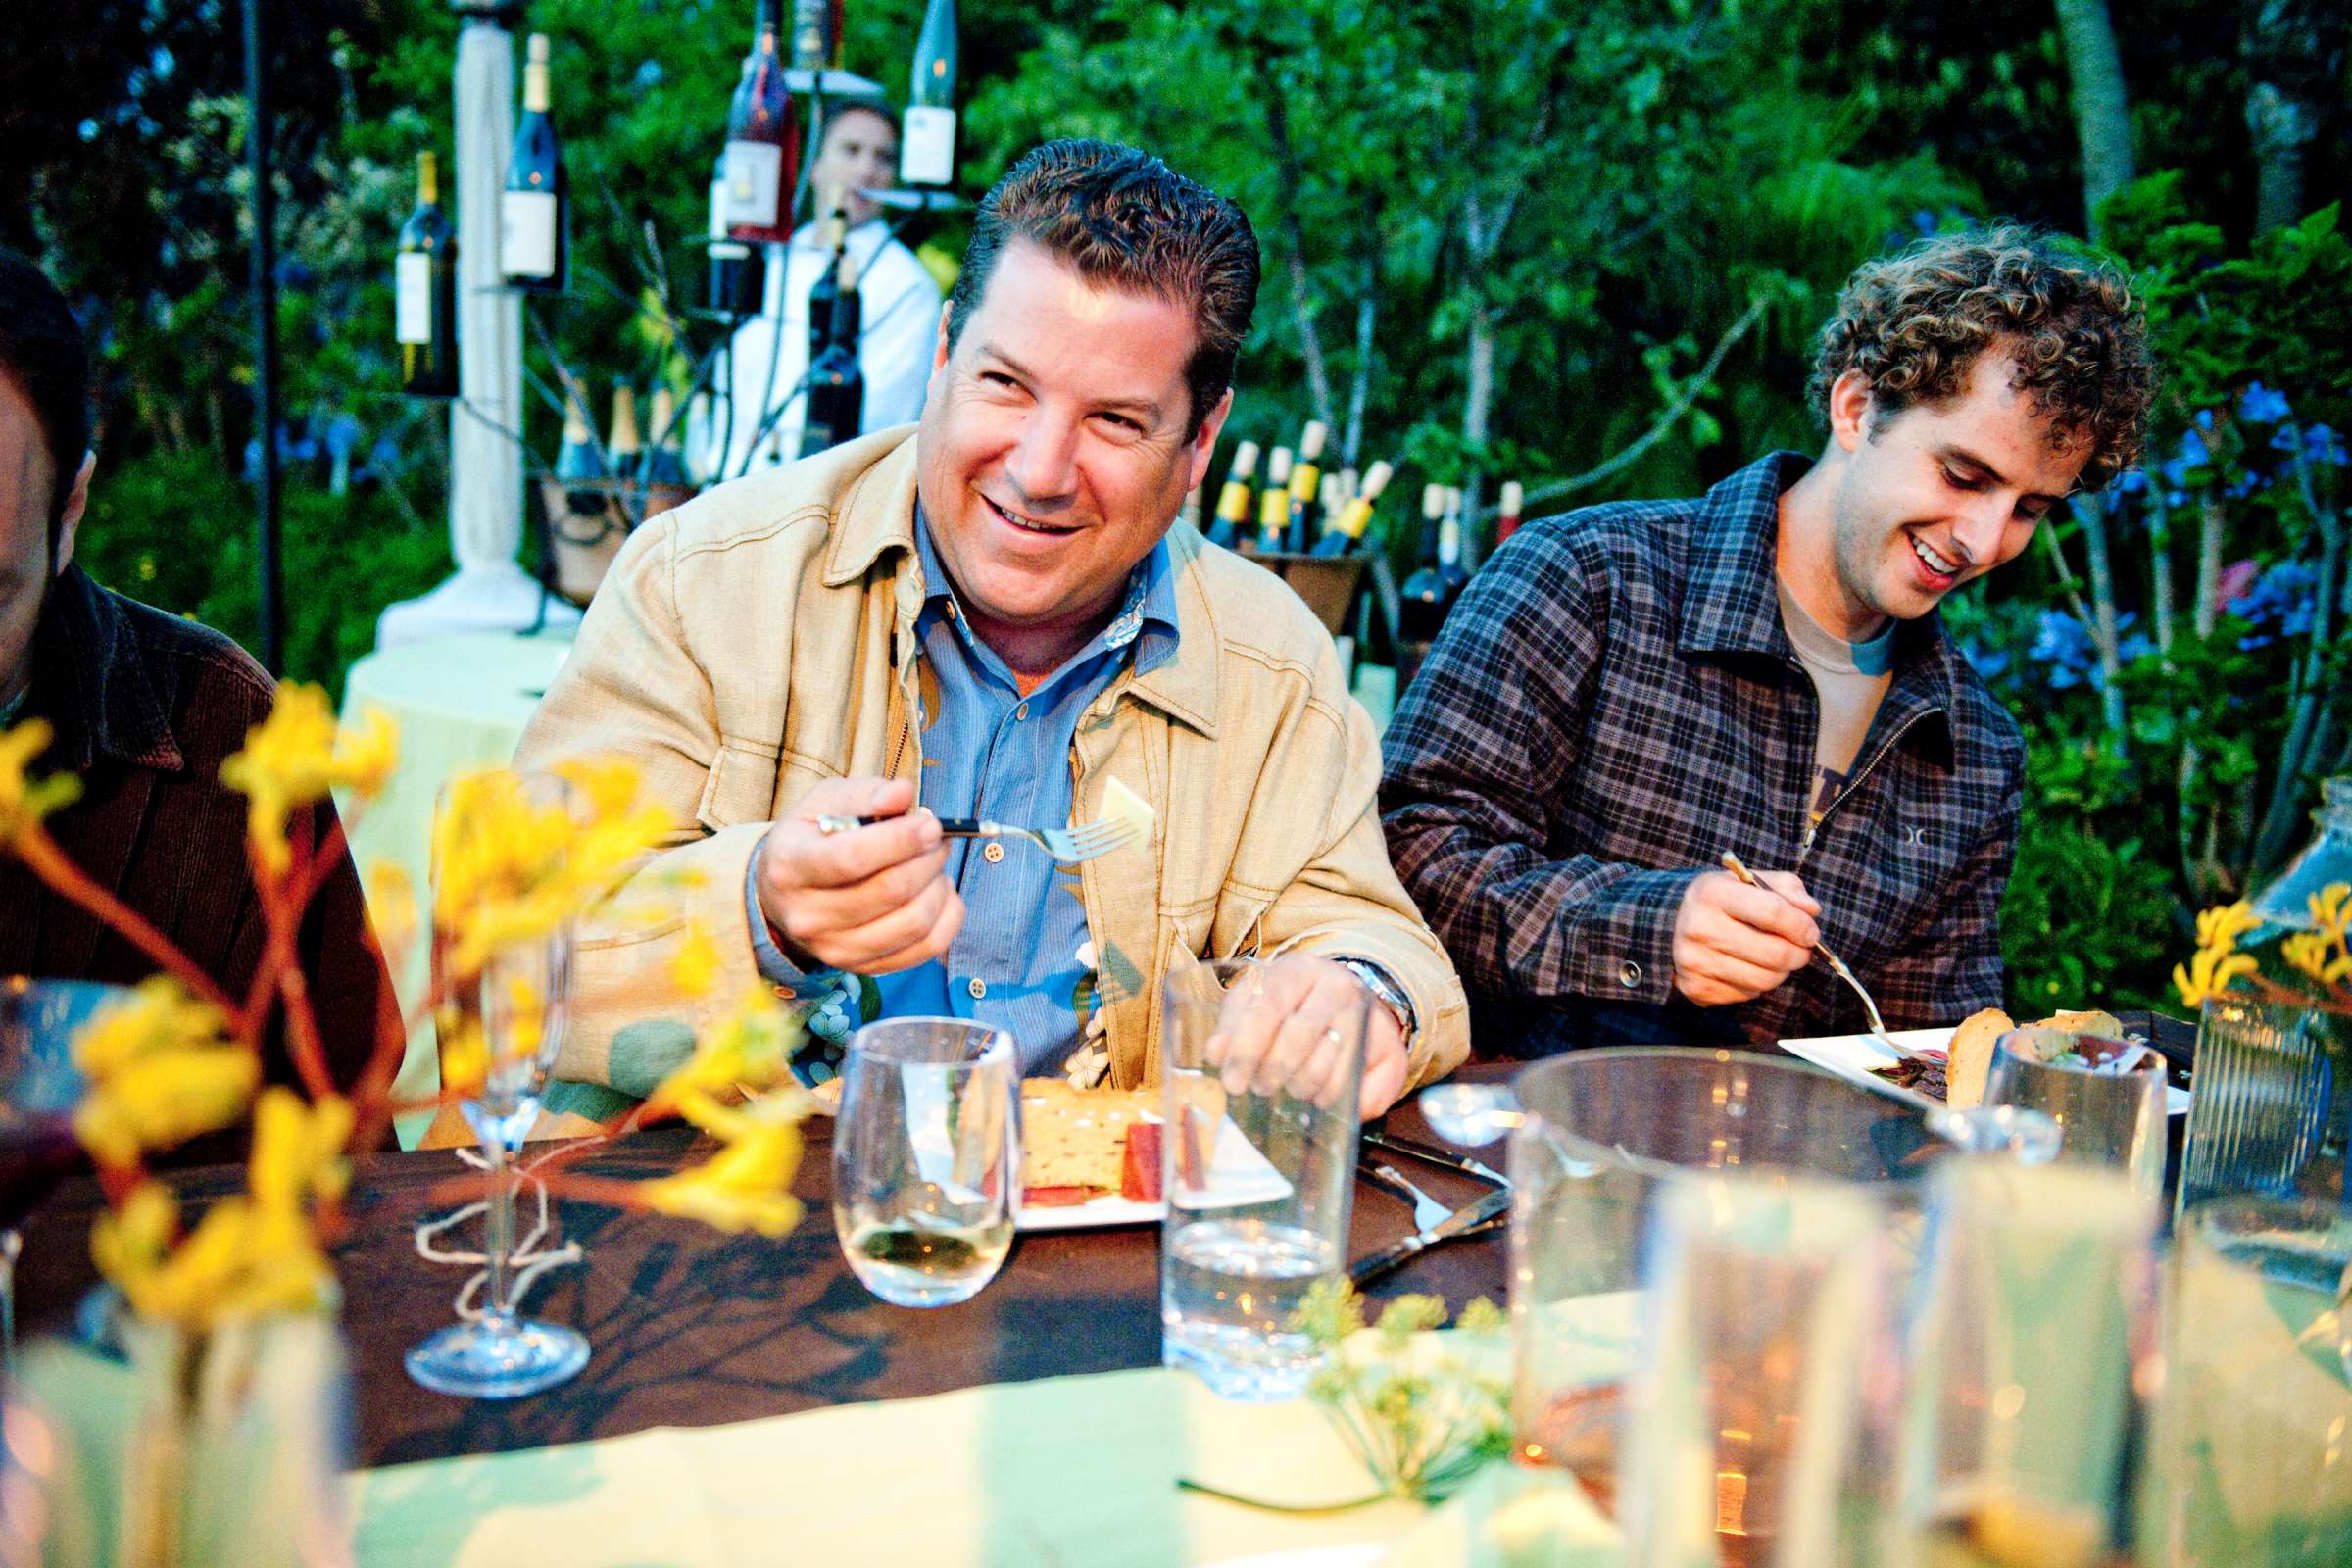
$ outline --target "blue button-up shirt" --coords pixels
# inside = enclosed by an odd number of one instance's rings
[[[1081,714],[1132,660],[1138,675],[1166,662],[1177,652],[1178,628],[1170,564],[1164,540],[1133,569],[1119,609],[1099,633],[1024,698],[1000,656],[971,631],[917,509],[914,537],[927,594],[916,618],[922,804],[943,816],[984,817],[1026,826],[1059,826],[1069,822],[1073,804],[1072,745]],[[1094,951],[1076,869],[1059,866],[1032,842],[1009,840],[950,840],[944,873],[965,901],[966,918],[943,958],[869,980],[836,973],[802,975],[771,941],[748,881],[755,948],[761,973],[816,1004],[810,1036],[794,1063],[805,1080],[819,1083],[837,1066],[841,1028],[867,1016],[953,1015],[1004,1028],[1013,1037],[1025,1077],[1054,1071],[1078,1044],[1093,1009]]]

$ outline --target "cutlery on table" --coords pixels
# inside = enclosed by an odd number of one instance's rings
[[[1869,1035],[1897,1055],[1940,1066],[1946,1061],[1942,1054],[1901,1045],[1888,1035],[1874,998],[1850,968],[1823,942],[1817,940],[1814,950],[1826,963],[1859,997],[1867,1018]],[[1742,882],[1769,893],[1795,907],[1794,902],[1758,878],[1728,849],[1720,856],[1723,866]]]
[[[1405,1177],[1392,1165],[1366,1162],[1359,1165],[1359,1173],[1366,1179],[1409,1200],[1413,1206],[1415,1227],[1430,1229],[1449,1218],[1452,1210]]]
[[[1508,1216],[1511,1195],[1507,1190],[1496,1190],[1435,1225],[1415,1232],[1352,1264],[1348,1272],[1351,1282],[1360,1287],[1395,1270],[1432,1247],[1498,1223]]]
[[[1067,829],[1033,829],[983,819],[939,817],[943,836],[951,838],[1023,838],[1038,844],[1058,863],[1076,864],[1136,843],[1141,836],[1132,820],[1108,816]],[[830,834],[893,819],[889,817],[823,815],[815,818],[819,831]]]
[[[1376,1128],[1367,1128],[1360,1134],[1363,1144],[1395,1154],[1464,1173],[1502,1189],[1509,1189],[1510,1183],[1504,1175],[1471,1156]],[[1513,1116],[1517,1113],[1516,1102],[1505,1086],[1460,1086],[1489,1089],[1508,1100]],[[1437,1090],[1424,1091],[1424,1101]]]

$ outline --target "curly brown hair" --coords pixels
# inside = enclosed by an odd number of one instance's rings
[[[1864,265],[1848,279],[1835,317],[1823,330],[1810,391],[1815,410],[1826,415],[1830,389],[1846,369],[1859,370],[1868,378],[1876,405],[1890,416],[1918,403],[1934,404],[1958,394],[1978,358],[1995,348],[2013,349],[2019,366],[2012,385],[2029,396],[2049,423],[2053,446],[2086,441],[2091,449],[2080,483],[2096,491],[2138,460],[2155,384],[2143,310],[2127,277],[2106,264],[2063,252],[2046,236],[2020,225],[2006,224],[1972,232],[1935,236]]]

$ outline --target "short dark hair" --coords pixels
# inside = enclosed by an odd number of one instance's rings
[[[895,138],[901,133],[900,118],[884,100],[870,98],[843,100],[830,107],[820,141],[830,137],[834,125],[849,115],[863,114],[875,118],[892,129]]]
[[[1975,362],[1988,350],[2013,347],[2018,363],[2014,388],[2030,395],[2059,440],[2089,442],[2082,485],[2094,491],[2138,460],[2155,384],[2143,308],[2127,277],[2101,261],[2062,251],[2048,236],[2022,225],[2002,224],[1980,230],[1930,237],[1859,268],[1845,286],[1838,312],[1822,334],[1811,390],[1816,409],[1825,413],[1830,389],[1847,368],[1867,376],[1877,404],[1889,413],[1957,395]]]
[[[13,250],[0,247],[0,371],[11,376],[34,408],[55,471],[50,519],[51,548],[54,554],[67,503],[90,442],[89,361],[81,331],[64,295],[32,262]]]
[[[1239,349],[1254,309],[1260,274],[1259,249],[1250,220],[1235,203],[1171,171],[1161,160],[1132,148],[1090,138],[1050,141],[1019,160],[984,196],[950,303],[948,342],[952,352],[1009,240],[1022,239],[1037,244],[1069,265],[1091,283],[1159,296],[1192,310],[1198,339],[1186,368],[1193,434],[1231,383]]]

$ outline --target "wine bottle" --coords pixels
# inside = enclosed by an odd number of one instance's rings
[[[1375,463],[1366,473],[1356,494],[1342,507],[1316,544],[1314,554],[1324,557],[1344,556],[1356,547],[1365,537],[1375,506],[1393,475],[1393,466],[1385,461]]]
[[[1520,526],[1524,496],[1523,485],[1515,480],[1506,482],[1501,486],[1494,536],[1496,549]]]
[[[752,243],[781,243],[790,240],[791,209],[800,154],[801,128],[797,102],[787,86],[785,64],[778,51],[776,0],[758,0],[754,48],[743,62],[741,78],[730,108],[725,154],[727,173],[727,223],[731,237]]]
[[[437,160],[432,152],[418,155],[418,202],[399,234],[395,275],[395,335],[401,351],[402,390],[413,395],[449,398],[459,394],[457,316],[457,242],[453,225],[438,202]]]
[[[642,440],[636,416],[634,388],[625,382],[616,382],[613,389],[612,424],[606,446],[607,463],[611,477],[625,484],[638,480],[643,454]]]
[[[649,487],[692,488],[685,465],[674,411],[674,397],[668,384],[657,384],[650,400],[648,438],[642,471],[642,482]]]
[[[840,262],[838,285],[831,307],[831,327],[827,342],[809,369],[801,456],[808,456],[855,438],[862,427],[864,388],[858,351],[860,308],[854,262],[845,255]]]
[[[1435,639],[1464,580],[1458,565],[1459,542],[1458,512],[1449,507],[1447,487],[1434,483],[1425,487],[1423,501],[1425,542],[1422,565],[1408,577],[1399,590],[1397,632],[1400,641],[1425,644]]]
[[[957,121],[954,105],[957,61],[957,29],[955,0],[929,0],[914,53],[911,82],[901,136],[900,183],[911,187],[948,187],[955,183]]]
[[[1302,432],[1289,481],[1288,549],[1300,553],[1308,551],[1319,533],[1323,514],[1320,504],[1320,460],[1328,429],[1322,421],[1309,421]]]
[[[1214,516],[1206,536],[1209,542],[1231,549],[1237,548],[1250,516],[1251,483],[1259,452],[1256,443],[1244,439],[1238,444],[1215,509]]]
[[[500,208],[502,275],[510,287],[560,293],[565,286],[568,249],[566,178],[559,143],[550,117],[549,40],[544,33],[533,33],[527,42],[522,113],[513,144]]]
[[[565,509],[576,515],[602,518],[607,513],[611,474],[593,432],[583,388],[565,378],[565,423],[555,470],[556,478],[566,486]]]
[[[759,314],[764,301],[764,262],[748,243],[731,237],[728,227],[728,186],[727,162],[723,153],[715,164],[710,194],[709,252],[710,267],[708,304],[711,313],[733,322]]]
[[[846,210],[836,205],[824,220],[821,242],[829,256],[810,291],[808,302],[808,363],[812,366],[821,355],[831,337],[834,303],[840,292],[840,275],[846,261],[848,225]]]
[[[1320,542],[1321,530],[1328,530],[1332,519],[1338,516],[1352,494],[1353,486],[1344,486],[1341,474],[1327,472],[1322,476],[1318,501],[1318,509],[1322,526],[1315,538],[1305,543],[1310,551]]]
[[[828,69],[833,63],[832,29],[833,12],[831,0],[794,0],[791,38],[791,63],[797,69],[814,72]]]
[[[1260,554],[1279,554],[1286,549],[1289,520],[1289,483],[1293,462],[1292,449],[1276,446],[1268,456],[1266,483],[1259,500],[1259,524],[1256,548]]]

